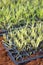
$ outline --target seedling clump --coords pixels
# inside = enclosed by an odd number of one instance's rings
[[[8,31],[8,35],[3,35],[4,37],[4,43],[5,41],[7,45],[8,43],[9,47],[13,47],[11,46],[12,44],[16,46],[19,51],[20,49],[20,51],[24,49],[28,51],[28,50],[33,49],[37,49],[40,45],[42,43],[40,43],[43,39],[43,0],[0,0],[0,29],[4,29]],[[43,49],[43,44],[41,45],[42,47]]]

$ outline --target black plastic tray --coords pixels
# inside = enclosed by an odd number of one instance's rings
[[[23,64],[31,61],[39,58],[43,58],[43,51],[39,52],[42,54],[36,55],[34,57],[30,57],[29,53],[24,50],[25,51],[19,52],[16,47],[17,46],[12,45],[13,47],[12,48],[8,48],[7,44],[3,43],[3,45],[7,51],[8,53],[8,54],[12,60],[16,65],[22,65]],[[7,34],[9,32],[5,30],[1,30],[0,35],[1,37],[3,34]],[[35,52],[33,51],[32,51],[33,53]],[[12,42],[12,44],[13,44],[13,43]]]
[[[3,36],[4,32],[6,34],[9,32],[7,30],[1,29],[0,34],[0,36]]]
[[[39,55],[35,55],[34,57],[30,56],[28,52],[24,51],[21,53],[19,53],[19,52],[14,45],[10,50],[6,45],[6,44],[3,43],[3,45],[7,51],[9,56],[10,56],[11,60],[17,65],[22,65],[33,60],[35,60],[39,58],[43,58],[43,51],[41,51]],[[25,58],[25,59],[24,60],[24,58]]]

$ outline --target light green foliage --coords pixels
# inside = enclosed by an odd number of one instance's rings
[[[37,11],[37,16],[41,19],[43,19],[43,8],[39,8]]]
[[[1,29],[5,29],[9,31],[9,29],[11,31],[13,28],[13,30],[14,31],[10,32],[9,32],[8,37],[9,35],[11,39],[9,39],[11,43],[12,38],[13,38],[16,45],[19,49],[25,48],[27,44],[30,45],[28,44],[32,45],[33,48],[37,48],[39,45],[39,44],[43,39],[43,0],[0,0],[0,27]],[[15,26],[15,28],[12,27]],[[7,43],[7,40],[6,41]]]
[[[4,0],[0,0],[0,22],[4,22],[2,21],[9,22],[14,22],[15,25],[18,21],[19,23],[19,19],[25,18],[24,19],[29,22],[31,19],[32,18],[33,20],[36,14],[37,14],[38,17],[42,19],[43,19],[43,6],[42,3],[43,5],[43,0],[38,1],[40,0],[30,0],[32,1],[28,0],[6,0],[8,1]],[[33,13],[35,12],[36,10],[36,13]],[[41,18],[41,17],[42,17],[42,18]]]
[[[26,45],[28,45],[28,47],[27,50],[32,47],[32,49],[38,48],[39,45],[40,43],[43,40],[43,28],[42,28],[43,26],[42,25],[43,25],[43,22],[42,21],[40,22],[39,20],[38,22],[35,21],[34,24],[33,23],[31,24],[30,28],[28,27],[30,24],[26,25],[24,27],[21,27],[21,28],[16,28],[15,30],[12,31],[13,31],[8,33],[7,37],[6,36],[4,36],[5,37],[5,40],[7,42],[8,39],[10,42],[7,44],[11,46],[12,45],[12,41],[11,40],[13,39],[14,45],[18,48],[18,50],[23,50],[26,47]],[[34,26],[34,25],[36,25]],[[41,27],[39,28],[39,27]],[[9,37],[11,37],[9,38]],[[7,40],[6,39],[7,38]],[[11,42],[11,43],[10,43]],[[30,45],[30,46],[29,46]]]

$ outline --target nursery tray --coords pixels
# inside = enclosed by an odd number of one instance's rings
[[[35,60],[39,58],[43,58],[43,51],[40,51],[40,54],[36,54],[35,56],[30,56],[29,53],[24,50],[24,51],[19,52],[16,48],[16,46],[12,45],[12,48],[8,48],[6,44],[3,43],[3,45],[7,51],[9,56],[10,56],[11,60],[17,65],[22,65],[33,60]],[[33,51],[32,51],[33,53],[35,52]]]
[[[6,34],[9,32],[6,30],[1,29],[0,32],[0,36],[3,36],[4,32]]]

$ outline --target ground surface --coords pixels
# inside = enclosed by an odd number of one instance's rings
[[[15,65],[8,56],[7,53],[2,44],[2,41],[1,40],[4,38],[0,37],[0,61],[0,65]],[[34,61],[32,61],[26,64],[27,65],[43,65],[43,59],[38,59]]]

